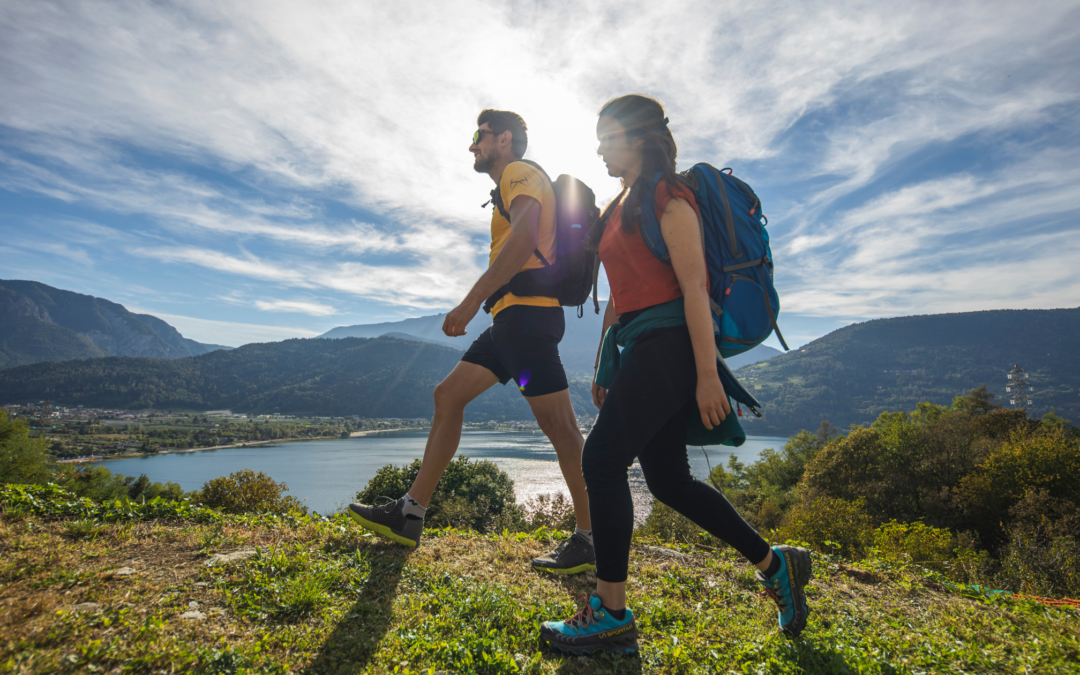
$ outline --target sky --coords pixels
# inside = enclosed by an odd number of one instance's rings
[[[462,2],[252,1],[120,2],[0,0],[0,279],[26,279],[119,302],[132,311],[157,315],[197,341],[228,345],[316,336],[336,326],[389,321],[444,312],[457,304],[487,265],[491,178],[474,172],[468,148],[480,109],[517,110],[529,124],[529,159],[586,181],[606,203],[619,189],[596,156],[595,113],[606,100],[625,93],[647,93],[665,103],[682,170],[702,161],[729,168],[755,188],[769,221],[784,335],[793,348],[853,322],[883,317],[1008,308],[1077,307],[1080,298],[1080,2],[604,2]]]

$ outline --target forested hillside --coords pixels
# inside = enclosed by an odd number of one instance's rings
[[[237,349],[177,360],[114,357],[29,365],[0,371],[0,404],[50,400],[71,405],[129,408],[231,409],[238,412],[377,417],[429,417],[434,410],[432,391],[460,359],[460,351],[438,345],[384,337],[375,339],[347,338],[338,340],[302,339],[247,345]],[[532,413],[515,386],[496,386],[467,408],[468,420],[528,419]],[[578,412],[591,410],[586,384],[575,384],[571,390]]]
[[[467,326],[467,335],[449,338],[441,331],[446,314],[440,314],[385,323],[337,327],[318,337],[333,339],[348,337],[361,337],[368,338],[386,336],[448,345],[462,351],[466,350],[477,336],[491,324],[491,317],[480,311]],[[560,356],[569,379],[587,379],[592,377],[607,301],[600,302],[600,314],[594,312],[589,301],[581,317],[577,317],[577,307],[564,307],[565,333],[559,346]],[[760,345],[749,351],[727,360],[731,368],[735,368],[768,359],[782,352],[764,345]]]
[[[121,305],[104,299],[55,288],[33,281],[0,281],[0,369],[37,362],[109,356],[142,356],[160,358],[180,358],[203,354],[223,347],[199,343],[183,337],[176,329],[157,317],[130,312]]]
[[[1037,417],[1052,409],[1065,418],[1080,420],[1080,362],[1075,343],[1080,331],[1080,309],[1002,310],[882,319],[852,325],[833,332],[790,353],[736,371],[763,404],[764,418],[745,425],[749,434],[792,433],[800,429],[815,429],[824,418],[842,429],[853,423],[871,423],[883,411],[910,411],[922,400],[947,405],[955,397],[983,384],[1007,406],[1007,372],[1015,363],[1026,369],[1035,388],[1030,412]]]

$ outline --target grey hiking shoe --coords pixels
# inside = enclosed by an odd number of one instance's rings
[[[572,536],[559,544],[553,551],[532,560],[533,569],[562,574],[573,574],[596,570],[594,547],[584,535],[575,532]]]
[[[811,576],[811,556],[806,548],[783,545],[773,547],[773,553],[780,558],[781,566],[774,577],[768,579],[760,570],[755,573],[756,580],[765,587],[765,592],[777,605],[779,626],[783,633],[792,638],[797,638],[805,627],[809,612],[804,589]]]
[[[351,503],[348,508],[348,512],[351,518],[364,528],[400,544],[410,547],[417,547],[422,535],[424,520],[415,516],[408,516],[403,513],[404,498],[395,501],[384,497],[387,502],[374,506]]]

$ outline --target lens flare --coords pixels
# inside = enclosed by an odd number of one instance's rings
[[[530,371],[526,370],[522,370],[519,375],[517,379],[519,384],[519,388],[523,393],[529,381],[531,375]]]

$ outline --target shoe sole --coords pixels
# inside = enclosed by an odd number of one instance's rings
[[[792,627],[782,629],[785,634],[793,638],[798,638],[807,623],[809,612],[809,607],[806,601],[804,589],[811,577],[812,563],[810,552],[802,547],[790,549],[784,552],[788,569],[788,573],[794,584],[800,597],[802,608],[805,612],[801,626],[797,626],[798,618]]]
[[[637,653],[639,648],[636,640],[632,644],[624,647],[606,646],[602,645],[574,648],[561,645],[560,644],[548,641],[548,644],[562,653],[577,656],[590,656],[601,652],[612,654],[632,655]]]
[[[580,656],[585,655],[593,655],[599,652],[605,652],[611,654],[622,654],[626,655],[637,653],[639,649],[636,626],[631,635],[619,640],[611,640],[607,642],[598,642],[579,645],[570,645],[556,641],[553,633],[541,632],[541,637],[548,645],[561,652],[568,654]]]
[[[390,540],[410,548],[417,548],[418,542],[393,532],[390,528],[384,525],[370,521],[364,518],[351,509],[349,509],[349,516],[362,527]]]
[[[572,575],[596,570],[596,564],[584,564],[568,568],[559,568],[542,566],[534,563],[532,566],[534,570],[555,574]]]

